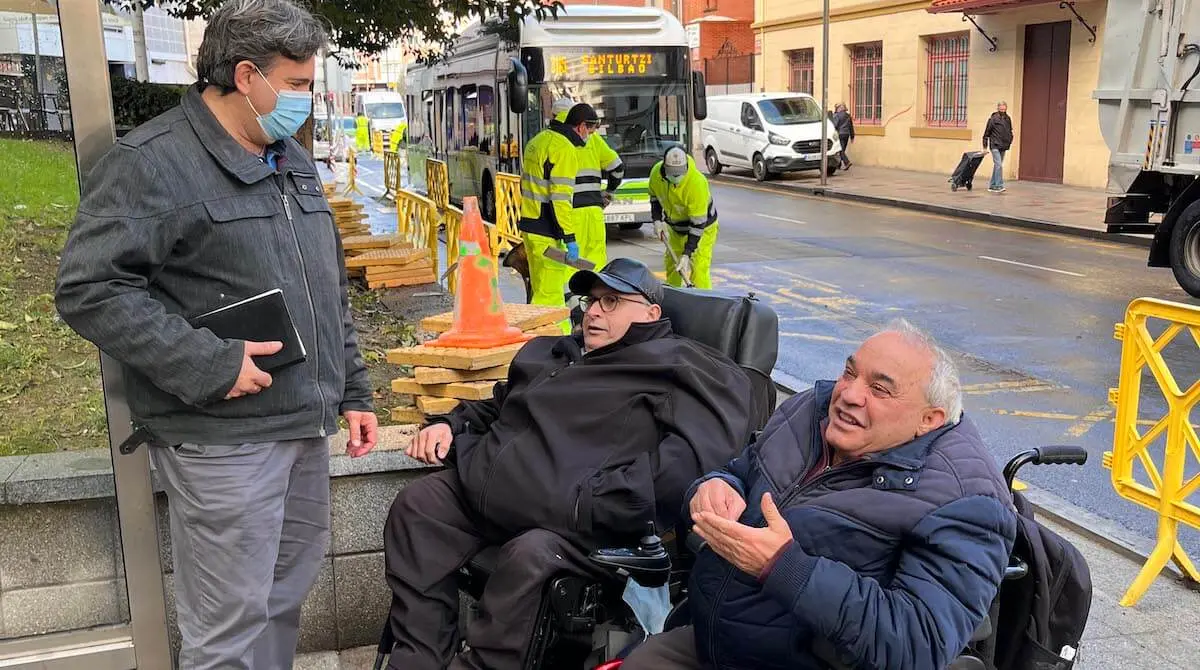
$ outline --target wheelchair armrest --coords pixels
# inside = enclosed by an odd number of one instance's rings
[[[595,564],[615,571],[618,575],[627,576],[639,584],[650,588],[662,586],[668,582],[672,565],[671,558],[655,531],[653,522],[648,522],[647,535],[642,537],[638,547],[634,548],[602,548],[589,553],[589,559]]]

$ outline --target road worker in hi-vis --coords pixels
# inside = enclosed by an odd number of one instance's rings
[[[577,239],[579,215],[573,206],[579,167],[580,149],[585,148],[588,135],[598,126],[598,117],[590,105],[579,103],[571,108],[563,121],[551,120],[548,126],[526,144],[522,160],[521,195],[521,216],[519,224],[529,265],[533,304],[565,307],[565,286],[574,269],[547,257],[544,252],[551,247],[565,249],[567,263],[580,259],[580,247]]]
[[[704,289],[711,289],[710,265],[718,233],[717,213],[706,177],[698,170],[693,160],[681,146],[671,146],[665,153],[664,158],[652,167],[649,178],[650,203],[656,234],[667,246],[664,262],[668,284],[675,286],[686,285]]]
[[[583,148],[579,149],[579,168],[577,173],[573,203],[576,214],[576,235],[580,250],[580,257],[600,268],[608,264],[606,247],[607,231],[603,210],[612,202],[616,191],[623,179],[625,168],[619,156],[598,132],[590,132]],[[560,98],[552,105],[553,120],[564,122],[569,111],[576,103],[568,98]]]

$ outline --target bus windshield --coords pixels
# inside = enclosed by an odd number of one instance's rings
[[[669,81],[652,82],[611,80],[600,81],[564,82],[560,81],[548,83],[541,96],[542,118],[548,118],[554,100],[565,97],[592,105],[600,118],[599,132],[613,149],[618,152],[626,166],[625,178],[646,178],[652,165],[660,159],[670,145],[688,146],[690,133],[685,83]]]
[[[373,119],[401,119],[405,118],[405,111],[403,102],[398,102],[375,103],[368,103],[364,105],[366,116]]]

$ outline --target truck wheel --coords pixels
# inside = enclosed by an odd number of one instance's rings
[[[1170,266],[1179,285],[1191,296],[1200,298],[1200,203],[1193,203],[1182,212],[1172,231],[1169,250]]]
[[[495,190],[492,177],[489,175],[485,175],[482,186],[481,209],[482,218],[487,221],[492,223],[496,223],[496,201]]]
[[[715,176],[720,174],[723,167],[719,160],[716,152],[714,148],[710,147],[705,151],[705,157],[708,170],[710,174]]]

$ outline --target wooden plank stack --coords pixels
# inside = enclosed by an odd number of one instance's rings
[[[366,216],[363,205],[350,198],[335,195],[327,198],[334,214],[335,223],[342,237],[357,235],[369,234],[370,230],[369,226],[366,222]]]
[[[388,363],[413,366],[412,376],[393,380],[392,389],[395,393],[412,395],[416,407],[400,407],[392,409],[392,420],[402,423],[423,423],[427,417],[448,413],[462,401],[491,399],[495,382],[507,378],[509,365],[524,343],[518,343],[490,349],[441,348],[427,344],[391,350],[386,353]],[[506,305],[504,307],[508,323],[527,333],[537,335],[562,335],[558,323],[569,316],[568,309],[534,305]],[[453,322],[453,312],[425,318],[421,323],[422,330],[438,333],[448,331]]]
[[[437,279],[432,252],[428,249],[412,249],[398,242],[392,246],[372,249],[347,258],[346,265],[348,270],[355,269],[363,271],[369,289],[408,286],[435,283]]]

